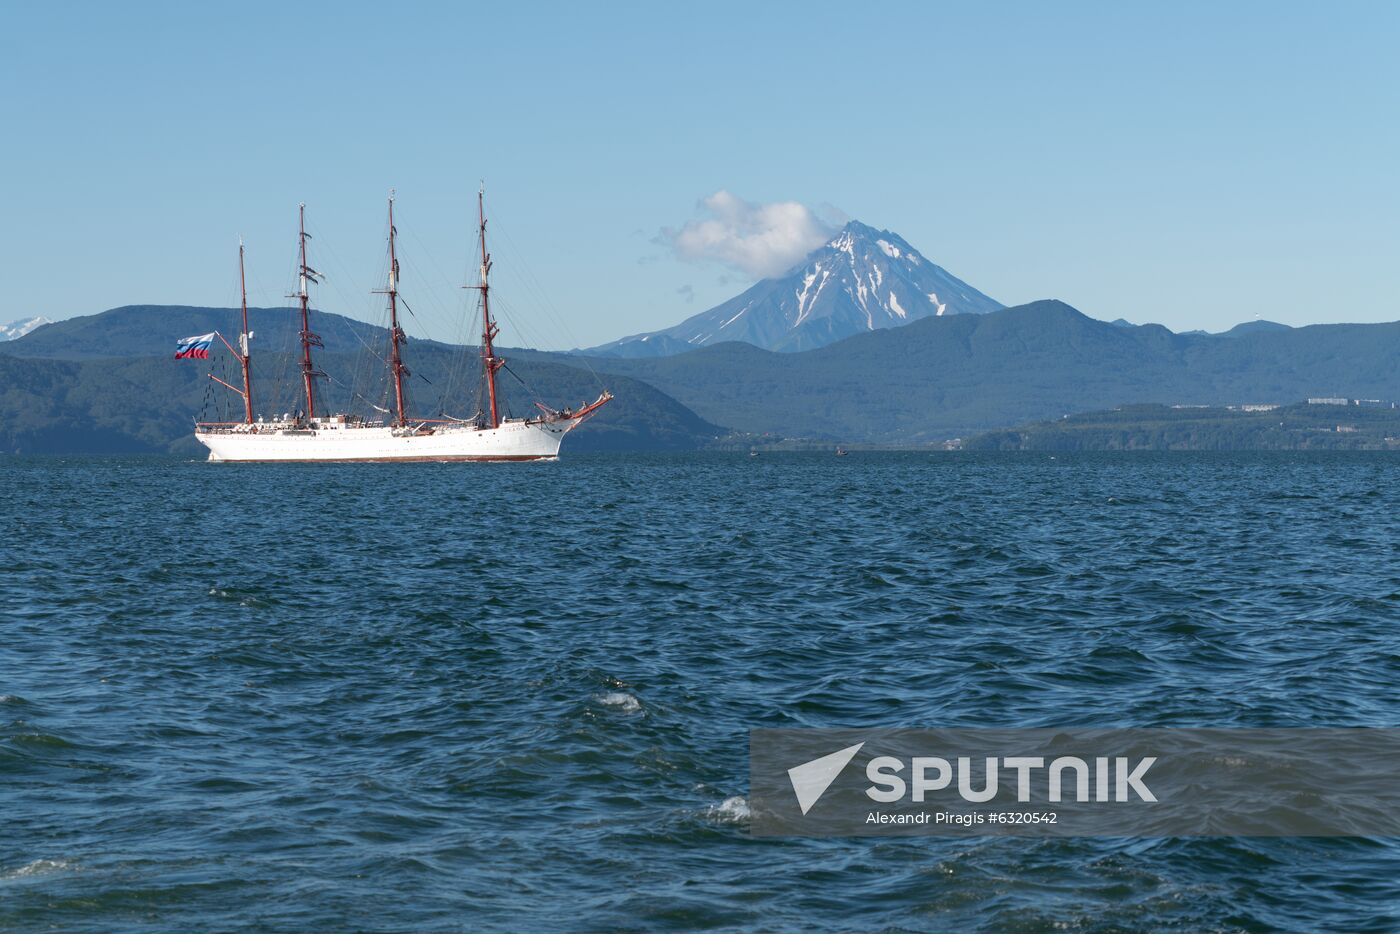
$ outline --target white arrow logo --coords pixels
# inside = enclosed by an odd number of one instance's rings
[[[828,755],[806,762],[787,771],[803,815],[807,814],[845,767],[863,746],[864,741]]]

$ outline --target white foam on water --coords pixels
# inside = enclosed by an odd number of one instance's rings
[[[597,701],[601,704],[618,708],[625,713],[635,712],[641,710],[641,702],[634,696],[625,692],[609,692],[598,697]]]
[[[234,591],[229,590],[217,587],[210,587],[208,594],[209,596],[224,600],[232,600],[237,599],[239,605],[246,607],[260,607],[264,605],[261,601],[249,596],[240,596]]]
[[[46,874],[61,871],[71,867],[72,863],[67,860],[37,859],[21,867],[0,874],[0,878],[5,880],[23,878]]]
[[[752,814],[747,800],[742,796],[733,796],[726,799],[718,805],[711,806],[707,811],[708,817],[727,823],[737,823],[748,820]]]

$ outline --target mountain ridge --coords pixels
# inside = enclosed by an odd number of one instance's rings
[[[724,343],[672,357],[595,359],[592,363],[637,377],[684,403],[704,418],[747,432],[769,432],[828,441],[925,444],[996,428],[1133,403],[1198,404],[1285,403],[1323,394],[1400,400],[1400,372],[1392,364],[1400,352],[1400,323],[1315,325],[1289,329],[1249,328],[1232,336],[1177,334],[1157,324],[1127,326],[1091,319],[1060,300],[1046,300],[984,314],[925,318],[896,329],[870,331],[822,348],[795,354],[774,353],[744,343]]]
[[[208,361],[175,361],[174,341],[188,334],[232,326],[238,310],[187,306],[124,306],[101,313],[47,325],[16,341],[0,344],[0,453],[156,453],[165,451],[204,455],[191,434],[191,418],[211,409],[220,420],[239,415],[225,410],[242,401],[205,377],[208,371],[237,383],[237,366],[219,346]],[[605,380],[618,397],[570,437],[565,450],[685,450],[701,446],[725,431],[644,382],[623,375],[607,374]],[[317,365],[339,378],[320,382],[321,397],[332,409],[364,411],[373,403],[385,408],[387,377],[379,358],[387,337],[387,330],[328,312],[318,312],[312,324],[327,344],[317,352]],[[296,407],[299,382],[291,349],[298,327],[290,309],[249,309],[254,332],[254,400],[256,413],[270,415]],[[517,415],[534,413],[530,390],[557,405],[596,396],[599,377],[564,356],[505,351],[511,358],[511,378],[500,381],[503,408]],[[462,348],[430,341],[413,341],[409,396],[417,396],[416,414],[435,416],[440,408],[459,416],[472,414],[474,379],[467,371],[475,356]]]
[[[1223,334],[1177,334],[1158,324],[1130,325],[1093,320],[1056,299],[985,313],[926,317],[899,328],[871,330],[814,350],[783,354],[740,342],[719,343],[667,357],[598,357],[520,349],[503,350],[514,374],[530,381],[535,370],[569,401],[597,387],[589,368],[645,403],[643,412],[628,414],[620,393],[607,418],[641,420],[616,426],[614,438],[645,450],[703,445],[725,430],[830,442],[918,446],[1014,425],[1137,403],[1200,405],[1287,403],[1320,395],[1400,400],[1400,323],[1237,328]],[[101,317],[85,319],[68,332],[52,324],[10,344],[0,344],[0,361],[44,363],[30,372],[7,367],[0,384],[49,385],[65,400],[82,399],[82,413],[44,402],[45,391],[0,393],[0,430],[22,423],[41,429],[45,411],[64,418],[102,413],[102,419],[69,424],[123,424],[122,407],[132,400],[164,412],[161,431],[187,430],[194,384],[205,390],[204,368],[171,362],[172,339],[194,330],[184,318],[154,306],[124,306],[146,310],[138,314],[114,309],[120,340],[107,334]],[[324,358],[327,368],[345,377],[354,363],[382,381],[382,367],[371,351],[387,339],[380,328],[321,312],[315,326],[333,339]],[[470,350],[422,341],[410,345],[410,367],[439,386],[451,360],[471,362]],[[268,353],[276,329],[256,340],[255,371],[266,376],[286,365],[287,354]],[[120,371],[98,358],[120,344],[139,358],[119,359]],[[87,357],[40,360],[42,347]],[[236,309],[203,309],[227,327]],[[149,395],[166,393],[179,404],[168,411]],[[191,375],[189,383],[161,383],[171,371]],[[594,421],[577,435],[581,451]],[[64,375],[63,362],[78,373]]]
[[[139,304],[118,306],[98,313],[48,323],[16,339],[0,343],[0,354],[70,360],[156,355],[172,352],[176,340],[187,335],[220,331],[231,340],[237,331],[239,309],[201,306]],[[253,353],[290,351],[299,335],[298,310],[288,307],[249,307],[249,328],[254,334]],[[385,328],[335,313],[313,308],[312,328],[321,336],[327,352],[352,352],[387,335]],[[436,344],[427,340],[415,340],[413,344]]]

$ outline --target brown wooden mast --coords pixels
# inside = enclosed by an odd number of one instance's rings
[[[244,246],[240,237],[239,253],[242,324],[239,342],[239,356],[242,370],[245,405],[245,419],[247,424],[253,424],[254,418],[251,398],[250,357],[250,343],[251,335],[248,324],[248,311],[246,291],[246,280],[244,264]]]
[[[407,339],[397,319],[397,286],[399,267],[396,257],[396,230],[393,216],[394,192],[391,188],[388,204],[389,216],[389,251],[390,263],[388,277],[388,288],[380,291],[388,295],[390,315],[390,355],[389,366],[394,382],[396,405],[395,425],[401,428],[406,426],[407,422],[403,384],[403,377],[411,373],[402,362],[401,345]]]
[[[493,341],[499,330],[492,318],[489,307],[489,289],[488,276],[492,264],[486,243],[486,220],[484,216],[484,184],[479,191],[479,231],[481,250],[481,281],[479,286],[468,286],[480,290],[482,300],[483,326],[481,355],[488,389],[490,412],[490,427],[494,429],[500,426],[497,397],[496,373],[507,361],[494,355]]]
[[[245,401],[245,423],[251,425],[253,421],[253,412],[251,398],[250,362],[249,342],[252,336],[248,329],[246,286],[246,279],[244,269],[244,245],[240,237],[239,253],[242,324],[239,336],[239,345],[236,349],[221,332],[215,331],[216,335],[234,357],[239,360],[242,372],[243,390],[216,376],[212,372],[207,374],[209,378],[243,397]]]
[[[312,360],[311,346],[324,346],[319,336],[309,329],[309,305],[308,282],[317,282],[319,274],[307,265],[306,241],[309,236],[305,231],[304,216],[305,206],[303,202],[299,206],[299,290],[295,297],[300,300],[302,359],[299,364],[303,377],[307,408],[307,421],[316,417],[314,379],[324,374],[316,370]]]

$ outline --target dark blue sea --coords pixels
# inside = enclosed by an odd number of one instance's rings
[[[177,459],[0,459],[0,929],[78,931],[931,931],[1388,931],[1400,928],[1400,841],[1375,839],[766,839],[748,835],[747,732],[751,727],[996,726],[1400,726],[1400,458],[1384,454],[830,454],[570,456],[553,465],[217,466]]]

